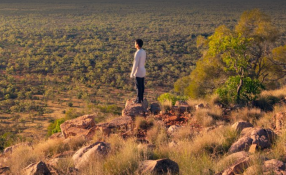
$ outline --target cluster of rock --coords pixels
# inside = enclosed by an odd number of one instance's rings
[[[66,141],[75,137],[81,137],[87,140],[91,140],[97,132],[101,132],[104,137],[107,137],[115,132],[125,138],[132,135],[141,139],[139,147],[143,149],[153,150],[156,145],[144,144],[141,143],[148,143],[146,136],[147,129],[140,130],[134,124],[135,118],[139,116],[147,117],[151,112],[155,120],[162,123],[166,128],[167,133],[171,136],[180,129],[185,126],[192,117],[190,111],[193,110],[199,110],[207,106],[199,104],[191,108],[187,103],[181,102],[177,102],[169,111],[164,113],[160,111],[160,105],[153,103],[148,111],[148,103],[146,99],[142,104],[133,103],[132,100],[127,100],[125,107],[122,112],[122,116],[114,119],[108,122],[99,123],[95,123],[96,114],[86,115],[65,122],[60,126],[61,132],[50,137],[50,139],[56,139],[60,138]],[[240,135],[239,139],[232,144],[228,151],[228,156],[224,158],[222,162],[232,162],[231,166],[216,175],[254,174],[258,174],[258,165],[252,165],[253,159],[258,159],[252,154],[259,150],[270,149],[278,135],[272,129],[259,128],[255,127],[250,123],[241,121],[236,123],[231,127]],[[75,166],[69,169],[69,174],[72,175],[85,168],[85,166],[92,158],[103,159],[111,152],[111,146],[109,143],[99,141],[83,147],[75,151],[70,151],[62,153],[45,162],[41,161],[36,163],[31,164],[22,170],[22,174],[33,175],[63,174],[60,171],[55,169],[55,165],[61,160],[63,160],[67,157],[72,157]],[[163,174],[167,173],[174,174],[179,174],[179,167],[177,163],[169,159],[161,159],[157,160],[146,160],[139,163],[138,174]],[[269,160],[265,157],[259,157],[262,163],[259,170],[264,174],[270,173],[279,174],[286,174],[286,168],[285,163],[274,159]],[[284,128],[284,122],[286,118],[286,113],[277,113],[274,117],[273,129],[280,130]],[[5,149],[4,154],[12,154],[14,149],[22,145],[16,145]],[[9,167],[1,167],[0,174],[9,172]],[[174,141],[169,144],[170,147],[176,146],[178,143]],[[212,130],[212,128],[206,128],[206,131]],[[133,131],[137,128],[137,132]],[[28,143],[23,143],[29,145]]]
[[[235,142],[231,146],[228,151],[229,155],[224,158],[223,162],[228,162],[233,161],[232,165],[226,169],[221,172],[215,175],[226,175],[243,174],[247,175],[258,174],[286,174],[285,165],[284,163],[278,160],[274,159],[269,160],[265,157],[258,157],[253,154],[259,150],[267,149],[271,147],[277,137],[274,131],[270,129],[258,128],[254,128],[253,125],[247,122],[238,122],[231,126],[238,132],[240,132],[240,138]],[[262,162],[262,166],[258,165],[253,165],[253,160],[255,160],[258,159]]]

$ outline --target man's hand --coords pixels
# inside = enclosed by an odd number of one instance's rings
[[[131,74],[130,73],[130,78],[134,78],[135,76]]]

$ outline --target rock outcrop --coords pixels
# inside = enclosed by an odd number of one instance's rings
[[[94,118],[97,117],[94,115],[85,115],[74,119],[65,121],[65,122],[60,125],[61,131],[64,138],[67,138],[73,136],[83,136],[87,138],[87,139],[91,139],[94,135],[95,131],[95,122]]]
[[[28,175],[51,175],[51,173],[47,166],[44,162],[40,161],[41,162],[31,164],[27,166],[27,167],[23,169],[23,174]]]
[[[138,170],[139,174],[164,174],[168,173],[173,174],[179,174],[179,167],[177,163],[169,159],[161,159],[157,160],[148,160],[144,161],[139,164],[139,168]]]
[[[271,145],[274,141],[277,136],[273,131],[269,129],[258,128],[254,128],[248,129],[250,128],[245,128],[242,132],[241,134],[242,136],[239,140],[234,143],[233,143],[228,152],[231,153],[233,153],[245,150],[247,152],[252,144],[256,144],[259,149],[271,148],[270,147]],[[246,130],[246,132],[243,131]]]
[[[110,144],[103,142],[97,142],[90,145],[83,147],[76,152],[73,156],[72,158],[74,162],[75,166],[75,168],[80,169],[84,167],[91,158],[98,156],[103,156],[103,157],[107,155],[110,150]]]
[[[128,116],[132,117],[141,116],[146,116],[148,105],[148,103],[146,99],[144,99],[142,103],[135,103],[134,104],[133,99],[130,99],[126,101],[125,107],[122,111],[122,116]]]

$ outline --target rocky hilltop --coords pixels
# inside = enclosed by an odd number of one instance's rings
[[[60,125],[61,132],[53,135],[46,141],[35,141],[31,143],[22,143],[6,148],[1,156],[0,174],[23,174],[32,175],[65,174],[185,174],[212,174],[223,175],[246,174],[286,174],[285,134],[284,133],[286,113],[284,99],[280,102],[280,112],[267,113],[260,110],[240,107],[224,108],[220,105],[194,102],[194,103],[177,101],[175,105],[166,107],[156,103],[148,104],[147,99],[141,104],[134,104],[131,99],[126,102],[125,107],[122,112],[122,116],[113,118],[101,123],[96,123],[97,114],[90,114],[66,121]]]

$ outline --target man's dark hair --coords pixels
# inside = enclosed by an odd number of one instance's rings
[[[135,41],[141,49],[142,45],[143,47],[143,41],[140,39],[136,39]]]

